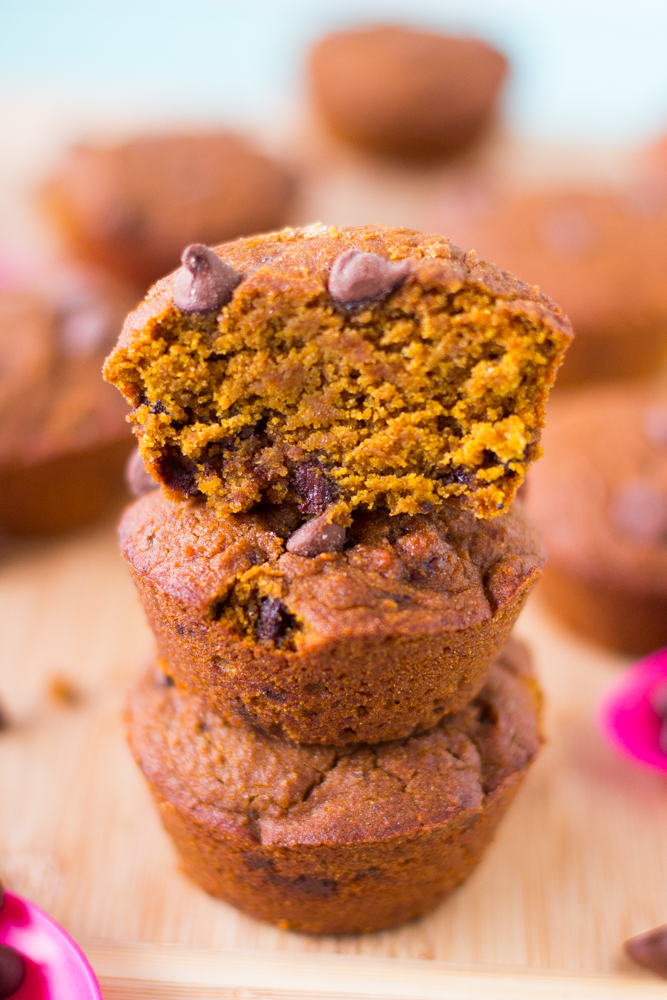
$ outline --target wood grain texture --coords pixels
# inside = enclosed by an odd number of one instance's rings
[[[548,742],[477,872],[431,916],[398,930],[361,937],[306,937],[261,924],[208,897],[183,877],[123,738],[122,710],[125,693],[150,654],[152,641],[110,525],[46,544],[7,542],[0,550],[0,701],[14,724],[0,735],[0,876],[9,888],[32,898],[84,943],[105,985],[107,998],[228,996],[242,987],[248,996],[365,996],[382,997],[486,997],[491,982],[496,996],[652,996],[665,985],[636,971],[622,955],[622,940],[667,919],[667,783],[615,757],[597,735],[593,717],[597,698],[624,663],[562,633],[534,600],[525,611],[517,629],[532,645],[547,694]],[[65,679],[82,693],[77,706],[60,702],[50,693],[54,676]]]

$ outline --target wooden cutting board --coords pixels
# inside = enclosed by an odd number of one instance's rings
[[[109,524],[52,542],[9,542],[0,545],[0,700],[13,724],[0,735],[0,877],[9,888],[26,895],[49,912],[82,943],[102,981],[107,1000],[138,998],[291,997],[455,998],[500,997],[664,997],[665,984],[633,967],[622,955],[622,940],[667,919],[667,782],[615,757],[597,735],[594,719],[596,700],[625,664],[563,633],[533,598],[516,627],[532,646],[547,696],[547,744],[478,870],[434,914],[402,929],[361,937],[308,937],[264,925],[205,895],[184,877],[124,741],[122,711],[125,694],[151,654],[151,637]]]

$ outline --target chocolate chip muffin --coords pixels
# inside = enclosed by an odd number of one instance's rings
[[[280,166],[261,154],[242,136],[227,132],[146,136],[112,147],[80,146],[73,149],[59,176],[44,187],[42,201],[71,250],[82,259],[99,263],[145,287],[177,265],[184,246],[194,241],[219,242],[285,224],[295,184]]]
[[[126,511],[120,526],[121,549],[130,568],[167,670],[179,687],[203,695],[222,717],[302,743],[344,744],[401,738],[434,725],[444,713],[461,709],[477,693],[543,566],[545,554],[518,501],[501,517],[484,523],[451,501],[427,515],[389,515],[387,511],[359,512],[335,543],[315,544],[312,530],[305,532],[297,509],[289,505],[256,507],[252,512],[220,518],[202,501],[173,501],[158,490],[143,497]]]
[[[531,473],[526,503],[546,545],[549,560],[540,591],[558,614],[572,627],[589,639],[626,653],[642,654],[667,644],[667,393],[647,387],[618,385],[574,390],[551,402],[545,438],[545,457]]]
[[[262,503],[296,502],[309,514],[335,507],[342,524],[356,507],[386,506],[393,514],[428,512],[455,495],[479,517],[492,517],[506,510],[538,450],[545,399],[571,338],[570,324],[557,306],[535,289],[455,248],[444,238],[384,227],[339,229],[315,226],[236,241],[213,250],[202,246],[187,247],[182,268],[157,284],[139,308],[129,316],[117,346],[105,364],[105,377],[120,388],[134,408],[135,428],[146,467],[176,497],[203,495],[221,517]]]
[[[455,224],[450,224],[450,214],[445,212],[441,221],[442,229],[484,257],[536,284],[563,307],[577,334],[559,379],[559,387],[569,384],[648,375],[663,363],[667,352],[667,292],[663,278],[667,267],[667,203],[654,204],[654,192],[646,186],[619,191],[607,189],[490,193],[471,204],[468,214],[457,212]]]
[[[458,713],[446,715],[429,733],[371,747],[359,744],[341,749],[324,746],[299,746],[230,725],[208,707],[204,698],[185,694],[151,671],[130,700],[128,722],[130,746],[158,804],[163,824],[173,838],[187,873],[207,890],[253,916],[300,931],[339,934],[380,930],[418,917],[432,909],[474,869],[539,748],[539,693],[524,646],[510,642],[499,656],[478,697]]]
[[[400,26],[382,25],[331,34],[322,39],[312,51],[309,66],[311,89],[316,107],[323,119],[333,131],[353,144],[376,153],[401,157],[430,157],[453,153],[467,146],[476,139],[493,118],[502,82],[507,74],[507,61],[501,54],[480,40],[425,33]]]
[[[70,529],[98,515],[124,498],[123,467],[133,444],[127,421],[127,407],[101,378],[101,364],[122,323],[123,316],[136,299],[132,290],[99,273],[36,261],[34,272],[0,285],[0,528],[14,532],[49,532]]]

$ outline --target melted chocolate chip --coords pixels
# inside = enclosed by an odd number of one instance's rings
[[[459,468],[454,468],[442,474],[439,478],[443,483],[448,484],[455,483],[470,487],[474,485],[476,481],[476,472]]]
[[[15,994],[23,983],[26,973],[25,960],[17,950],[8,945],[0,944],[0,1000],[5,1000]]]
[[[326,520],[326,514],[322,514],[306,522],[290,536],[286,544],[286,550],[293,554],[311,558],[323,553],[338,552],[343,550],[346,532],[344,527]]]
[[[295,467],[292,476],[292,484],[299,501],[300,512],[307,517],[322,514],[338,497],[338,489],[334,481],[328,478],[316,463],[303,463]]]
[[[408,260],[389,261],[375,254],[353,249],[346,251],[334,260],[329,273],[328,285],[329,293],[336,304],[347,309],[354,308],[371,301],[381,301],[400,285],[409,272],[410,264]]]
[[[159,398],[156,403],[151,406],[150,409],[151,413],[157,415],[167,413],[167,409]]]
[[[140,497],[158,488],[159,484],[155,481],[145,468],[139,449],[137,448],[131,454],[126,464],[125,471],[125,480],[129,491],[132,496]]]
[[[174,448],[167,448],[158,461],[158,466],[160,478],[168,488],[190,497],[197,495],[198,491],[196,475],[197,471],[196,463],[182,455]]]
[[[645,933],[636,936],[626,941],[625,946],[626,952],[634,961],[653,972],[662,977],[667,979],[667,925],[662,925]]]
[[[183,265],[176,274],[173,298],[174,306],[184,312],[206,312],[218,309],[230,301],[234,290],[241,280],[241,276],[217,255],[214,250],[202,244],[192,244],[184,250],[181,259]]]
[[[643,427],[646,437],[655,445],[659,447],[667,447],[667,405],[656,405],[647,409],[643,416]]]
[[[611,498],[610,513],[615,524],[621,532],[634,541],[654,544],[667,541],[667,497],[652,483],[640,480],[629,480],[619,485]]]
[[[257,639],[263,641],[278,642],[294,624],[294,620],[283,603],[277,599],[268,598],[263,600],[259,610],[256,626]]]

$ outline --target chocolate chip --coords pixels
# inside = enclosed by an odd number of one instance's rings
[[[181,259],[183,265],[177,273],[174,285],[173,301],[175,306],[183,312],[207,312],[221,307],[230,301],[234,290],[241,280],[241,276],[210,248],[202,244],[192,244],[184,250]]]
[[[667,924],[665,924],[625,941],[625,948],[627,953],[635,962],[662,977],[667,979]]]
[[[140,497],[158,488],[159,484],[155,481],[145,468],[139,449],[137,448],[131,454],[126,464],[125,471],[125,480],[129,491],[132,496]]]
[[[15,994],[23,983],[26,973],[26,967],[24,958],[17,950],[8,945],[0,944],[0,1000],[5,1000]]]
[[[637,542],[652,543],[667,541],[667,498],[659,489],[649,482],[638,480],[628,480],[618,486],[611,499],[610,512],[615,525],[629,538]]]
[[[158,459],[158,468],[160,478],[168,488],[189,497],[197,495],[198,491],[196,474],[197,470],[196,463],[184,456],[173,447],[168,447]]]
[[[256,626],[256,633],[258,640],[276,642],[283,637],[294,624],[294,619],[280,600],[267,598],[263,600],[259,610]]]
[[[150,409],[151,413],[157,415],[167,413],[167,409],[159,398],[156,403],[151,406]]]
[[[292,482],[294,490],[300,500],[299,507],[301,513],[306,516],[312,516],[322,514],[338,497],[338,488],[334,481],[328,478],[315,462],[306,462],[296,466],[292,474]]]
[[[293,554],[306,557],[314,557],[322,553],[342,551],[345,541],[345,528],[340,525],[326,521],[326,514],[322,514],[306,522],[290,536],[286,544],[286,550]]]
[[[410,269],[409,260],[389,261],[375,254],[352,249],[346,251],[334,260],[329,273],[328,286],[330,295],[337,304],[347,309],[355,308],[367,302],[383,300],[404,280]]]
[[[656,405],[649,408],[644,412],[643,419],[643,428],[647,438],[655,445],[659,447],[667,447],[667,406],[663,405]]]

